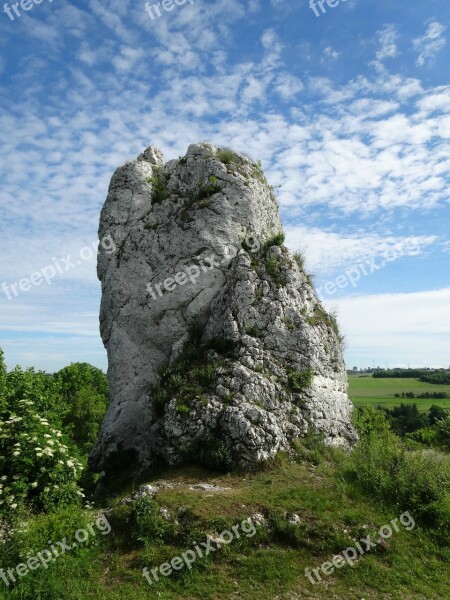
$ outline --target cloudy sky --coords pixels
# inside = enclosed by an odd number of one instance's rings
[[[276,187],[289,247],[304,251],[319,294],[328,307],[336,309],[346,338],[348,367],[372,365],[448,366],[450,362],[450,235],[449,231],[450,129],[450,6],[447,0],[342,0],[333,8],[303,0],[190,0],[151,18],[141,0],[43,0],[37,4],[22,0],[22,6],[0,8],[0,130],[1,134],[0,341],[8,363],[54,370],[74,361],[87,361],[106,369],[106,355],[98,335],[99,284],[96,278],[95,251],[99,214],[113,170],[151,144],[159,146],[168,160],[184,154],[190,142],[205,141],[235,148],[261,160],[269,180]],[[12,286],[42,269],[59,271],[52,281],[14,292]]]

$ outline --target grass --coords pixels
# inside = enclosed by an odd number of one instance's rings
[[[155,176],[151,177],[147,180],[152,186],[152,191],[153,199],[154,203],[160,203],[167,199],[170,195],[166,189],[164,184],[161,180],[158,171]]]
[[[389,510],[346,482],[341,476],[346,457],[343,452],[329,449],[321,451],[316,466],[306,461],[291,462],[282,456],[270,466],[252,474],[215,475],[196,466],[166,470],[163,474],[165,483],[176,483],[175,487],[162,489],[156,496],[157,505],[147,502],[135,509],[118,507],[110,521],[113,531],[95,544],[62,557],[46,569],[40,569],[23,578],[11,593],[4,592],[4,598],[27,600],[143,600],[153,596],[164,600],[237,598],[241,600],[307,598],[319,600],[365,599],[436,600],[450,596],[450,586],[444,560],[444,549],[438,546],[431,533],[418,525],[412,532],[402,528],[383,545],[366,554],[352,567],[347,565],[314,586],[304,575],[305,568],[317,567],[369,533],[373,534],[400,514],[397,509]],[[204,541],[207,532],[220,531],[249,517],[256,512],[264,514],[271,527],[259,530],[254,537],[233,542],[213,554],[205,561],[196,562],[191,572],[185,569],[150,586],[141,574],[144,567],[151,569],[191,548],[193,541]],[[173,516],[184,506],[184,515],[176,529],[166,526],[159,516],[158,506],[164,506]],[[206,492],[190,489],[189,484],[205,482],[230,489],[222,491]],[[43,530],[36,538],[40,543],[53,533],[48,524],[40,523]],[[58,529],[58,534],[72,538],[73,519],[64,523],[68,530]],[[300,525],[296,527],[289,524],[285,516],[293,513],[300,517]],[[11,567],[11,561],[1,554],[2,567]]]
[[[234,162],[237,162],[237,156],[234,151],[230,148],[222,148],[218,150],[216,154],[216,158],[225,164],[230,164]]]
[[[402,379],[349,376],[349,397],[356,406],[368,405],[377,406],[379,405],[388,408],[392,408],[401,404],[416,404],[420,412],[425,412],[434,404],[450,410],[450,398],[445,399],[397,398],[393,397],[395,393],[412,392],[416,395],[425,392],[445,392],[450,394],[450,385],[439,385],[422,382],[417,379]]]
[[[264,246],[266,251],[271,247],[274,246],[280,247],[283,246],[285,239],[285,235],[282,231],[266,242]]]
[[[305,259],[304,254],[298,251],[293,254],[293,257],[298,266],[300,270],[304,271],[305,269]]]

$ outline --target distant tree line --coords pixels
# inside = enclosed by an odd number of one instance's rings
[[[377,378],[414,378],[427,383],[436,384],[441,384],[450,385],[450,371],[442,369],[434,371],[430,371],[421,369],[394,369],[392,370],[381,370],[372,374],[372,377]]]
[[[397,398],[407,398],[430,399],[445,399],[450,396],[445,392],[424,392],[420,394],[416,394],[413,392],[403,392],[401,393],[396,393],[393,395]]]

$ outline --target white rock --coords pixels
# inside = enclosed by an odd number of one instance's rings
[[[132,450],[141,469],[146,469],[162,458],[171,465],[180,462],[183,448],[207,433],[229,450],[241,467],[250,467],[274,456],[280,450],[288,450],[291,440],[311,430],[324,432],[327,444],[351,446],[357,438],[350,421],[352,406],[347,396],[347,378],[339,341],[313,289],[285,247],[265,247],[266,242],[282,231],[276,199],[258,169],[248,158],[237,154],[233,163],[225,164],[216,158],[217,147],[204,143],[191,145],[184,159],[164,163],[161,152],[153,147],[115,171],[101,216],[99,237],[112,236],[117,250],[112,254],[101,248],[98,257],[98,274],[102,284],[100,331],[108,353],[111,400],[99,439],[89,461],[94,469],[108,471],[109,460],[117,452]],[[193,322],[203,325],[203,342],[215,338],[234,340],[237,350],[234,358],[223,359],[214,390],[205,390],[201,401],[192,401],[189,413],[179,414],[175,398],[165,406],[162,416],[152,403],[152,389],[160,381],[160,373],[180,355]],[[309,389],[297,391],[289,388],[289,370],[299,371],[312,370],[315,376]],[[261,247],[258,253],[247,250],[256,239]],[[159,180],[167,198],[156,192],[155,180]],[[193,280],[181,281],[188,268]],[[205,354],[205,362],[213,360],[214,352]],[[247,251],[242,248],[244,235],[250,236],[245,245]],[[209,269],[209,258],[219,263]],[[164,290],[163,281],[172,291]]]

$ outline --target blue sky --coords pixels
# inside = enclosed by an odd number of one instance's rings
[[[235,148],[261,160],[270,182],[276,186],[289,247],[303,250],[324,303],[337,311],[346,339],[348,367],[372,365],[448,366],[450,362],[449,203],[450,158],[449,3],[445,0],[380,2],[373,0],[342,0],[317,18],[306,0],[194,0],[150,20],[142,1],[104,0],[43,0],[39,5],[23,0],[29,11],[0,9],[0,72],[1,190],[0,283],[8,286],[52,265],[61,271],[52,280],[17,294],[0,290],[0,343],[8,363],[54,370],[81,359],[106,369],[106,355],[97,330],[100,293],[92,244],[96,241],[99,215],[113,170],[152,143],[162,149],[167,160],[184,154],[190,142],[206,141]],[[75,266],[61,268],[70,253]]]

